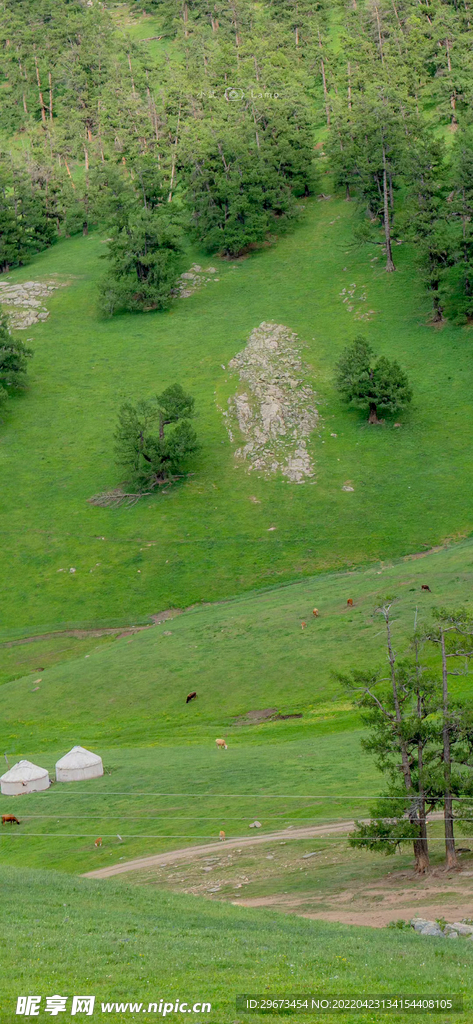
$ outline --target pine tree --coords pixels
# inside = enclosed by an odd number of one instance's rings
[[[20,341],[12,338],[10,331],[8,316],[0,310],[0,404],[4,403],[7,398],[17,389],[25,387],[28,360],[32,355],[32,351]]]
[[[190,457],[200,449],[196,434],[191,425],[190,421],[194,414],[194,399],[177,384],[173,384],[152,400],[143,400],[135,404],[127,402],[120,408],[115,440],[115,449],[118,463],[124,466],[128,474],[128,482],[139,492],[147,492],[181,475]]]
[[[378,411],[393,413],[406,407],[412,401],[412,392],[407,376],[396,361],[392,361],[383,356],[374,359],[374,354],[371,347],[363,337],[359,336],[343,352],[337,365],[335,381],[336,387],[343,399],[353,407],[369,411],[369,423],[378,423]]]

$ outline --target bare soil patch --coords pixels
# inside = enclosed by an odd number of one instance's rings
[[[41,640],[58,639],[62,637],[73,637],[79,639],[83,639],[107,636],[125,637],[153,627],[149,625],[138,626],[109,628],[89,629],[70,629],[31,636],[9,641],[1,642],[0,647],[8,648],[36,642]]]
[[[245,897],[238,901],[249,907],[265,907],[310,918],[355,925],[362,925],[379,928],[401,919],[407,921],[416,916],[434,920],[444,918],[452,922],[464,918],[473,918],[473,871],[466,870],[448,876],[442,871],[434,872],[424,880],[419,880],[414,873],[395,872],[370,886],[353,886],[336,894],[319,896],[312,891],[296,896],[283,894],[251,898]]]

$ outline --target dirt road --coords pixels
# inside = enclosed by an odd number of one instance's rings
[[[333,834],[344,834],[354,829],[356,823],[352,820],[325,825],[295,828],[290,828],[280,831],[243,837],[201,845],[189,846],[175,850],[136,859],[85,873],[83,877],[103,879],[133,871],[194,859],[204,855],[222,851],[222,845],[226,849],[234,849],[246,846],[252,846],[284,839],[290,840],[312,838]]]

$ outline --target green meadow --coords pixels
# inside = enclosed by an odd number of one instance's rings
[[[257,251],[229,260],[209,255],[189,243],[181,269],[215,267],[214,281],[164,311],[112,317],[98,314],[99,283],[105,271],[106,239],[101,231],[63,239],[1,280],[16,283],[53,277],[62,284],[47,300],[50,318],[18,333],[33,349],[26,390],[7,403],[0,423],[0,756],[3,770],[24,757],[44,766],[54,780],[55,761],[77,743],[102,754],[104,777],[84,783],[54,784],[44,793],[1,798],[1,813],[14,813],[21,824],[0,826],[0,1024],[17,1021],[16,997],[96,995],[98,1016],[101,1002],[142,1003],[179,998],[213,1004],[204,1024],[241,1024],[264,1017],[235,1009],[235,994],[287,995],[311,992],[360,998],[382,994],[465,997],[465,1014],[395,1014],[398,1022],[438,1019],[440,1024],[472,1020],[472,942],[420,937],[409,928],[363,928],[237,905],[239,897],[295,897],[299,914],[373,887],[372,904],[392,865],[403,899],[419,895],[420,882],[412,874],[411,849],[386,859],[348,848],[343,833],[237,851],[233,860],[220,845],[223,883],[217,896],[207,886],[218,875],[191,858],[181,879],[165,868],[125,875],[125,881],[86,879],[79,875],[133,858],[216,840],[222,828],[229,839],[298,827],[327,824],[367,815],[384,783],[363,747],[364,725],[338,674],[356,668],[386,669],[383,621],[375,609],[386,597],[393,597],[393,638],[397,656],[406,654],[415,622],[428,622],[437,607],[470,606],[473,585],[473,390],[472,326],[431,325],[431,309],[414,248],[401,237],[392,237],[396,273],[387,275],[380,232],[369,243],[356,240],[367,212],[335,194],[328,159],[321,153],[327,136],[319,70],[309,70],[316,139],[316,195],[300,202],[300,218],[290,232],[271,238]],[[319,425],[307,443],[316,473],[299,486],[280,476],[264,477],[236,459],[223,414],[239,383],[230,361],[263,320],[285,325],[300,337],[308,381],[316,393]],[[188,476],[127,508],[95,507],[87,500],[125,483],[113,450],[119,406],[161,392],[176,381],[194,396],[200,449]],[[376,426],[341,403],[334,387],[334,367],[343,349],[360,333],[383,355],[398,360],[409,376],[415,398],[408,410]],[[182,40],[176,46],[160,18],[131,15],[129,5],[115,4],[112,14],[119,32],[147,42],[151,59],[163,54],[178,70]],[[328,51],[329,92],[345,60],[341,9],[332,9],[324,29],[332,40]],[[375,1024],[384,1019],[376,1010],[305,1016],[293,1020]],[[438,100],[421,95],[433,131],[454,145]],[[56,118],[56,75],[41,65],[49,118]],[[127,53],[134,104],[136,90],[145,89],[144,63]],[[429,826],[435,873],[444,865],[439,821]],[[165,146],[178,148],[179,119],[164,117]],[[4,136],[6,150],[29,153],[30,135]],[[450,679],[453,697],[470,697],[468,674]],[[441,909],[461,902],[461,874],[454,878]],[[71,163],[77,185],[82,184],[82,140]],[[111,159],[134,175],[116,137]],[[109,1013],[119,1020],[143,1020],[143,1009]],[[249,889],[242,889],[235,872],[249,870]],[[445,88],[444,68],[435,74],[433,90]],[[46,106],[37,109],[37,127],[46,126]],[[225,737],[228,750],[216,749],[215,738]],[[393,183],[402,208],[404,186]]]
[[[72,282],[49,299],[51,318],[24,332],[34,348],[28,391],[11,402],[0,431],[1,511],[1,631],[4,639],[69,626],[117,625],[150,621],[148,616],[167,608],[214,600],[326,571],[424,550],[448,537],[469,535],[472,524],[471,490],[473,425],[470,400],[473,378],[473,361],[469,328],[428,327],[429,307],[409,245],[394,246],[398,272],[386,276],[378,246],[353,244],[353,226],[359,216],[355,203],[308,200],[299,227],[272,246],[237,262],[218,261],[193,250],[188,259],[217,266],[219,279],[188,299],[175,301],[168,312],[100,319],[97,314],[97,280],[103,272],[103,244],[99,234],[62,241],[29,266],[8,275],[13,282],[55,274]],[[229,360],[243,348],[252,329],[265,319],[286,324],[299,335],[319,404],[320,428],[310,440],[316,473],[314,480],[297,486],[280,477],[265,479],[236,463],[221,414],[237,383],[227,369]],[[113,435],[119,403],[157,392],[177,380],[195,395],[202,450],[188,478],[165,493],[142,499],[134,508],[104,509],[87,505],[87,499],[122,482],[114,462]],[[416,397],[399,430],[390,422],[379,428],[369,427],[360,413],[342,407],[332,386],[333,368],[341,349],[361,330],[380,352],[399,358],[411,378]],[[340,293],[355,283],[357,289],[352,313]],[[375,310],[368,321],[354,319],[357,311]],[[364,287],[367,302],[355,300]],[[354,492],[341,490],[349,480]]]
[[[138,1002],[145,1006],[162,998],[209,1001],[213,1010],[199,1019],[226,1024],[267,1019],[266,1015],[235,1013],[236,993],[267,995],[314,993],[351,997],[408,994],[457,995],[465,997],[465,1008],[471,1004],[472,943],[428,940],[412,932],[349,927],[267,912],[261,912],[117,883],[72,879],[51,871],[1,870],[2,912],[0,1001],[5,1024],[14,1020],[17,994],[41,994],[43,1011],[46,997],[56,993],[69,997],[68,1010],[74,994],[96,995],[96,1016],[102,1017],[100,1002]],[[381,1018],[376,1012],[297,1015],[298,1020],[371,1024]],[[468,1012],[424,1016],[449,1024],[468,1020]],[[113,1013],[113,1018],[129,1021],[158,1018],[140,1012]],[[395,1013],[400,1024],[422,1019],[416,1014]],[[75,1014],[76,1021],[88,1020],[85,1014]],[[288,1019],[276,1013],[271,1020]]]
[[[2,831],[0,856],[5,862],[86,871],[127,858],[217,837],[222,827],[229,837],[248,834],[248,826],[256,817],[266,831],[366,814],[381,785],[370,758],[361,750],[362,723],[336,673],[362,667],[384,670],[385,658],[383,624],[375,606],[387,594],[397,596],[393,611],[394,640],[399,657],[407,651],[415,616],[427,623],[435,606],[468,604],[473,583],[473,543],[465,540],[419,558],[377,563],[365,569],[325,574],[301,582],[194,609],[137,634],[103,643],[100,637],[88,652],[3,685],[0,745],[12,763],[24,756],[46,767],[53,776],[55,761],[77,742],[103,754],[105,769],[103,778],[85,783],[55,785],[47,792],[3,800],[2,805],[17,812],[23,824]],[[268,710],[291,717],[249,723],[248,712]],[[452,679],[453,693],[468,695],[469,676]],[[218,751],[214,740],[224,735],[229,750]],[[198,698],[186,705],[186,695],[196,689]],[[423,582],[431,586],[431,593],[421,591]],[[104,846],[93,846],[98,835]]]

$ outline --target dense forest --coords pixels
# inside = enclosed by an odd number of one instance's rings
[[[2,0],[0,7],[0,71],[3,101],[0,112],[0,268],[6,272],[60,237],[104,225],[109,233],[108,268],[101,289],[102,310],[162,308],[168,301],[182,267],[182,250],[188,236],[197,239],[208,251],[234,256],[273,238],[304,213],[304,197],[330,186],[360,206],[354,244],[369,240],[384,247],[387,273],[395,270],[394,243],[399,237],[415,243],[419,266],[432,297],[432,318],[466,322],[473,314],[473,122],[469,112],[473,78],[469,0],[264,0],[148,0],[126,6],[79,0]],[[129,26],[144,11],[157,16],[160,27],[155,48],[134,39]]]

